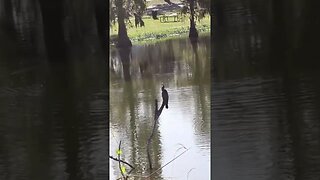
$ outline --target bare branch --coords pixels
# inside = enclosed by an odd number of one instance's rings
[[[190,149],[186,149],[186,150],[171,160],[161,167],[149,175],[150,178],[151,176],[159,171],[172,162],[182,155]]]
[[[134,167],[132,165],[125,161],[120,159],[118,159],[114,157],[109,155],[109,159],[110,157],[111,159],[119,162],[119,161],[129,166],[130,166],[130,168],[134,169]]]
[[[187,180],[188,180],[189,176],[189,173],[194,169],[196,168],[192,168],[192,170],[191,168],[187,174]]]
[[[158,107],[158,102],[156,98],[155,101],[155,111],[154,124],[152,132],[147,142],[147,152],[149,164],[149,168],[152,169],[152,165],[150,153],[150,144],[155,131],[158,120],[158,119],[160,116],[165,105],[164,100],[162,100],[162,104],[159,110],[157,109]]]

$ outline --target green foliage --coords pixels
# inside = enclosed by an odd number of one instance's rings
[[[116,21],[116,8],[113,2],[115,0],[109,0],[109,25],[111,26],[115,25]]]
[[[110,20],[109,18],[110,24],[110,26],[113,26],[115,24],[117,17],[117,12],[116,3],[122,3],[122,5],[120,6],[124,7],[125,11],[125,19],[127,20],[134,14],[132,13],[136,13],[140,15],[144,14],[146,9],[146,0],[109,0],[109,14]],[[129,22],[128,20],[127,22]]]
[[[121,155],[122,154],[122,150],[120,149],[119,148],[116,152],[117,155]]]
[[[211,4],[211,0],[197,0],[199,5],[201,8],[205,8],[209,10],[210,10]]]
[[[133,9],[133,11],[142,16],[144,13],[146,9],[146,0],[134,0]]]
[[[147,43],[145,42],[151,43],[149,42],[157,41],[174,37],[179,36],[187,36],[187,35],[189,31],[189,26],[190,26],[188,18],[186,18],[184,22],[174,22],[162,23],[158,20],[154,20],[150,18],[146,19],[144,19],[146,26],[141,28],[134,28],[136,27],[130,28],[128,26],[128,35],[132,42],[136,44]],[[210,32],[210,16],[207,16],[199,22],[197,22],[197,28],[199,33],[205,33]],[[114,38],[116,36],[117,32],[117,23],[110,33],[110,38]]]
[[[124,175],[126,172],[126,167],[125,166],[121,166],[121,171]]]
[[[210,0],[194,0],[196,6],[194,10],[195,10],[195,18],[199,21],[205,17],[205,16],[209,15],[210,9]],[[184,6],[181,11],[181,13],[186,14],[190,14],[190,0],[181,0],[181,1],[184,5]]]

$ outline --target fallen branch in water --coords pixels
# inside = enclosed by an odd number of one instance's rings
[[[150,154],[150,144],[155,131],[158,120],[158,119],[160,116],[165,105],[163,99],[162,104],[159,110],[158,109],[158,102],[156,98],[155,100],[155,111],[154,124],[152,132],[147,142],[147,152],[149,164],[149,168],[152,169],[152,164]]]
[[[172,159],[164,165],[156,170],[152,173],[148,175],[131,175],[127,177],[136,177],[140,178],[149,179],[155,174],[168,165],[181,156],[189,150],[190,148],[189,149],[185,147],[182,145],[185,150],[186,151],[184,151],[177,156]],[[188,177],[189,175],[190,171],[194,169],[196,168],[194,168],[192,169],[188,172]]]
[[[114,157],[109,155],[109,159],[110,158],[116,161],[119,161],[129,166],[130,166],[130,168],[134,169],[134,167],[132,165],[125,161],[120,159],[118,159]]]
[[[148,177],[152,177],[151,176],[159,171],[172,162],[182,155],[190,149],[186,149],[186,150],[171,160],[161,167],[149,175]]]
[[[119,147],[117,151],[116,152],[118,156],[118,158],[112,157],[114,156],[109,155],[109,158],[118,162],[119,162],[119,169],[123,178],[126,180],[127,179],[129,174],[135,169],[134,166],[133,166],[127,162],[123,160],[122,161],[120,155],[122,154],[121,145],[121,140],[119,143]],[[127,175],[124,174],[125,172],[126,171],[124,166],[121,166],[121,163],[128,165],[131,169],[127,174]]]
[[[192,168],[192,170],[191,168],[187,174],[187,180],[189,179],[189,173],[194,169],[196,168]]]

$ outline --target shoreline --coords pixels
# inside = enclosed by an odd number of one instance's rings
[[[177,37],[188,37],[189,29],[190,25],[187,19],[182,22],[178,22],[160,23],[159,21],[155,21],[148,18],[149,19],[144,19],[145,23],[146,23],[146,27],[137,27],[139,28],[131,27],[127,27],[128,35],[133,45],[139,45],[148,44],[160,41]],[[208,16],[196,24],[196,27],[200,36],[202,34],[210,33],[211,30],[210,17]],[[110,45],[114,46],[117,39],[117,24],[111,30],[110,28],[109,35]]]
[[[160,34],[146,34],[145,36],[133,38],[130,39],[132,43],[132,45],[142,45],[151,44],[163,41],[170,39],[179,38],[184,38],[182,37],[188,38],[188,34],[189,30],[181,32],[178,35],[178,33]],[[109,42],[111,46],[115,46],[117,36],[109,36]],[[210,27],[209,30],[200,30],[198,29],[199,36],[207,35],[210,34]]]

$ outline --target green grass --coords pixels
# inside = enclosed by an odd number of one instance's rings
[[[180,36],[187,36],[189,32],[190,22],[188,17],[185,17],[185,18],[184,22],[174,22],[162,23],[158,20],[154,20],[151,18],[143,19],[145,23],[145,27],[139,27],[137,28],[133,27],[129,27],[127,24],[127,29],[128,35],[131,40],[133,44],[141,44],[148,43],[164,39]],[[196,27],[199,33],[206,33],[210,32],[210,16],[207,15],[206,18],[202,19],[200,22],[196,21]],[[110,35],[111,39],[116,37],[118,32],[117,31],[118,29],[117,24],[110,29]],[[132,19],[131,22],[134,23],[134,19]]]

